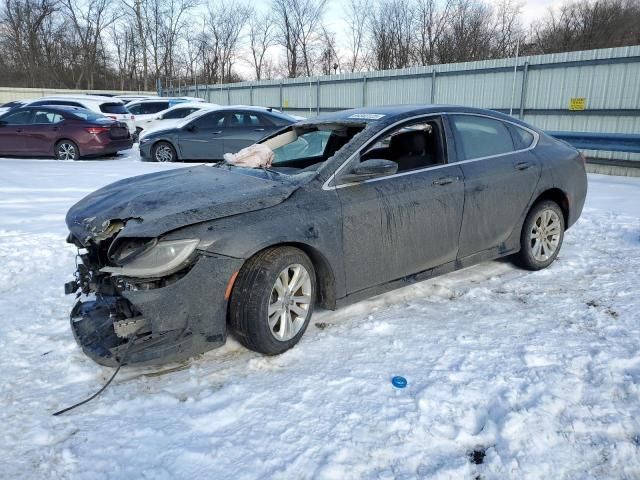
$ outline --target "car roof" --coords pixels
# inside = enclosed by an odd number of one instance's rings
[[[87,112],[96,115],[101,115],[98,113],[84,108],[72,106],[60,105],[51,105],[44,104],[35,106],[31,105],[25,105],[21,107],[11,110],[11,112],[16,112],[26,110],[40,109],[44,108],[56,112]]]
[[[179,108],[202,108],[200,109],[219,107],[218,105],[204,102],[182,102],[171,106],[171,107],[167,109],[167,111]]]
[[[55,95],[45,96],[33,101],[52,100],[66,100],[82,102],[89,102],[102,104],[105,103],[113,103],[124,104],[121,100],[117,98],[92,95],[82,95],[61,94],[59,95]]]
[[[390,123],[395,117],[404,118],[413,115],[445,113],[473,113],[483,115],[488,115],[500,119],[505,120],[531,128],[530,126],[516,118],[497,111],[472,107],[468,107],[456,105],[432,104],[426,104],[422,105],[390,105],[375,107],[364,107],[337,111],[335,112],[325,113],[301,122],[306,123],[324,123],[348,121],[361,121],[365,123],[380,122]]]

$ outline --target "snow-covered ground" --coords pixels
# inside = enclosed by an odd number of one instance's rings
[[[549,479],[640,478],[640,180],[591,175],[588,201],[582,219],[568,232],[559,258],[549,270],[531,273],[518,270],[506,261],[491,262],[390,293],[335,312],[318,312],[299,346],[279,357],[266,357],[247,351],[231,340],[225,347],[169,369],[125,368],[101,397],[58,418],[50,414],[96,392],[113,371],[94,364],[78,350],[69,331],[68,312],[74,299],[64,296],[62,287],[74,270],[74,249],[65,243],[64,214],[70,205],[94,189],[120,178],[182,165],[144,164],[131,152],[118,160],[82,162],[0,159],[0,478],[161,479],[281,478],[286,479],[416,478]],[[389,379],[399,374],[409,379],[406,390],[394,389]]]

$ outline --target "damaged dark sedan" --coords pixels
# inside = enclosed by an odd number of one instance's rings
[[[575,149],[514,118],[492,111],[450,106],[395,106],[341,111],[294,124],[261,141],[275,154],[270,168],[246,168],[224,164],[193,166],[126,179],[102,188],[79,202],[68,211],[69,241],[80,249],[76,279],[66,285],[66,293],[76,293],[79,298],[71,313],[71,327],[77,341],[87,355],[102,365],[155,364],[181,360],[224,344],[229,331],[247,348],[269,355],[281,353],[296,345],[305,331],[315,306],[331,309],[399,287],[509,254],[522,267],[533,270],[549,267],[558,254],[565,232],[581,215],[587,188],[584,159]]]

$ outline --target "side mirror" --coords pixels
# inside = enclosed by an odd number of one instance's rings
[[[198,127],[196,125],[192,124],[189,124],[185,126],[184,129],[190,132],[194,132],[197,131]]]
[[[396,173],[398,169],[398,163],[384,159],[370,159],[359,164],[349,173],[340,177],[341,183],[346,183],[359,182],[375,178],[391,175]]]

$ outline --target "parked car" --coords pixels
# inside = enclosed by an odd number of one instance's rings
[[[66,220],[70,232],[69,241],[83,250],[75,281],[66,285],[66,292],[87,294],[71,310],[71,326],[77,341],[87,355],[102,365],[173,362],[224,344],[228,330],[247,348],[269,355],[282,353],[297,344],[307,327],[316,304],[329,309],[481,262],[510,255],[520,265],[533,271],[547,267],[557,258],[565,232],[580,216],[588,187],[583,156],[576,149],[515,118],[492,111],[452,106],[390,106],[337,112],[292,125],[261,141],[274,151],[273,167],[253,169],[221,164],[177,169],[121,180],[90,195],[69,209]],[[408,334],[420,325],[407,325]]]
[[[56,106],[70,106],[89,110],[106,116],[125,124],[133,137],[136,133],[134,119],[133,115],[127,110],[122,102],[118,99],[95,95],[57,95],[44,97],[28,102],[27,105],[32,106],[40,106],[45,105]]]
[[[205,109],[217,108],[218,105],[202,102],[183,102],[172,106],[165,110],[161,111],[156,114],[137,122],[138,127],[143,131],[154,130],[161,128],[169,128],[174,126],[181,120],[198,111]]]
[[[147,98],[134,101],[127,104],[127,110],[136,116],[136,126],[138,134],[144,129],[144,124],[148,121],[152,120],[160,113],[178,104],[188,102],[192,103],[194,101],[179,97],[159,97],[155,98]]]
[[[174,127],[153,131],[142,137],[140,141],[140,159],[148,161],[168,162],[189,160],[210,161],[222,160],[224,153],[237,151],[286,126],[293,124],[297,121],[288,115],[261,107],[232,106],[195,112]]]
[[[52,156],[61,160],[76,160],[82,157],[107,155],[131,148],[133,141],[125,124],[88,110],[75,107],[57,106],[29,106],[14,109],[0,117],[0,155],[25,156]]]
[[[124,94],[120,95],[116,95],[115,98],[117,98],[122,101],[125,105],[127,105],[132,102],[145,99],[155,99],[160,98],[160,97],[153,95],[128,94]]]
[[[22,99],[24,100],[16,100],[8,102],[0,106],[0,115],[1,115],[13,109],[21,107],[26,105],[30,102],[35,100],[26,100]]]

